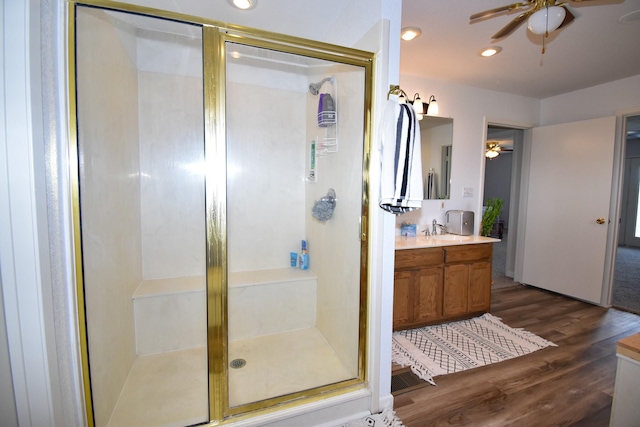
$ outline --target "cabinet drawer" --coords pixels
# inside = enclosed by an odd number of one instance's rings
[[[435,248],[421,248],[417,249],[395,250],[395,269],[414,269],[422,267],[437,265],[443,264],[443,252],[442,248],[439,247]]]
[[[479,244],[453,246],[444,247],[444,259],[445,263],[449,263],[466,262],[491,259],[492,255],[492,243],[485,243]]]

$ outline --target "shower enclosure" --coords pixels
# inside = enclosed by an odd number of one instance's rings
[[[72,124],[71,167],[77,261],[78,319],[83,345],[85,391],[90,424],[98,426],[194,425],[211,422],[226,423],[279,406],[283,408],[365,387],[367,280],[367,181],[372,55],[364,52],[222,24],[193,17],[132,6],[120,10],[100,2],[71,2],[70,61]],[[306,246],[306,265],[300,265],[303,239]],[[315,209],[324,208],[323,216],[314,215]]]

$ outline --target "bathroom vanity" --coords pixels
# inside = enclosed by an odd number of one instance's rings
[[[500,240],[486,237],[446,235],[433,237],[396,237],[394,288],[393,330],[409,329],[469,317],[488,312],[490,308],[492,271],[492,259],[493,243]]]

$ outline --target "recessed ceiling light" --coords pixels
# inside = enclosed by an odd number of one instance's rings
[[[239,9],[246,10],[251,9],[255,7],[257,3],[257,0],[228,0],[233,6]]]
[[[495,55],[501,52],[502,48],[498,46],[492,46],[482,50],[480,53],[481,56],[486,57],[490,57]]]
[[[416,38],[421,35],[421,29],[416,27],[406,27],[401,30],[401,38],[406,41],[412,40]]]
[[[619,18],[618,22],[622,24],[625,24],[640,21],[640,10],[637,10],[626,14]]]

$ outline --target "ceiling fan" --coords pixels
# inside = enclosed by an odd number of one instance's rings
[[[517,29],[521,24],[528,20],[528,26],[529,30],[536,34],[544,34],[546,37],[551,32],[563,27],[567,25],[576,18],[570,11],[566,2],[562,3],[555,0],[524,0],[524,1],[503,6],[474,14],[470,16],[470,23],[493,17],[500,14],[521,9],[526,9],[524,12],[518,15],[498,32],[493,35],[492,39],[498,39],[507,36]],[[568,0],[573,2],[586,1],[590,0]]]
[[[500,146],[499,141],[487,141],[485,155],[489,160],[491,160],[498,156],[503,152],[511,152],[514,150],[511,148],[504,148]]]

